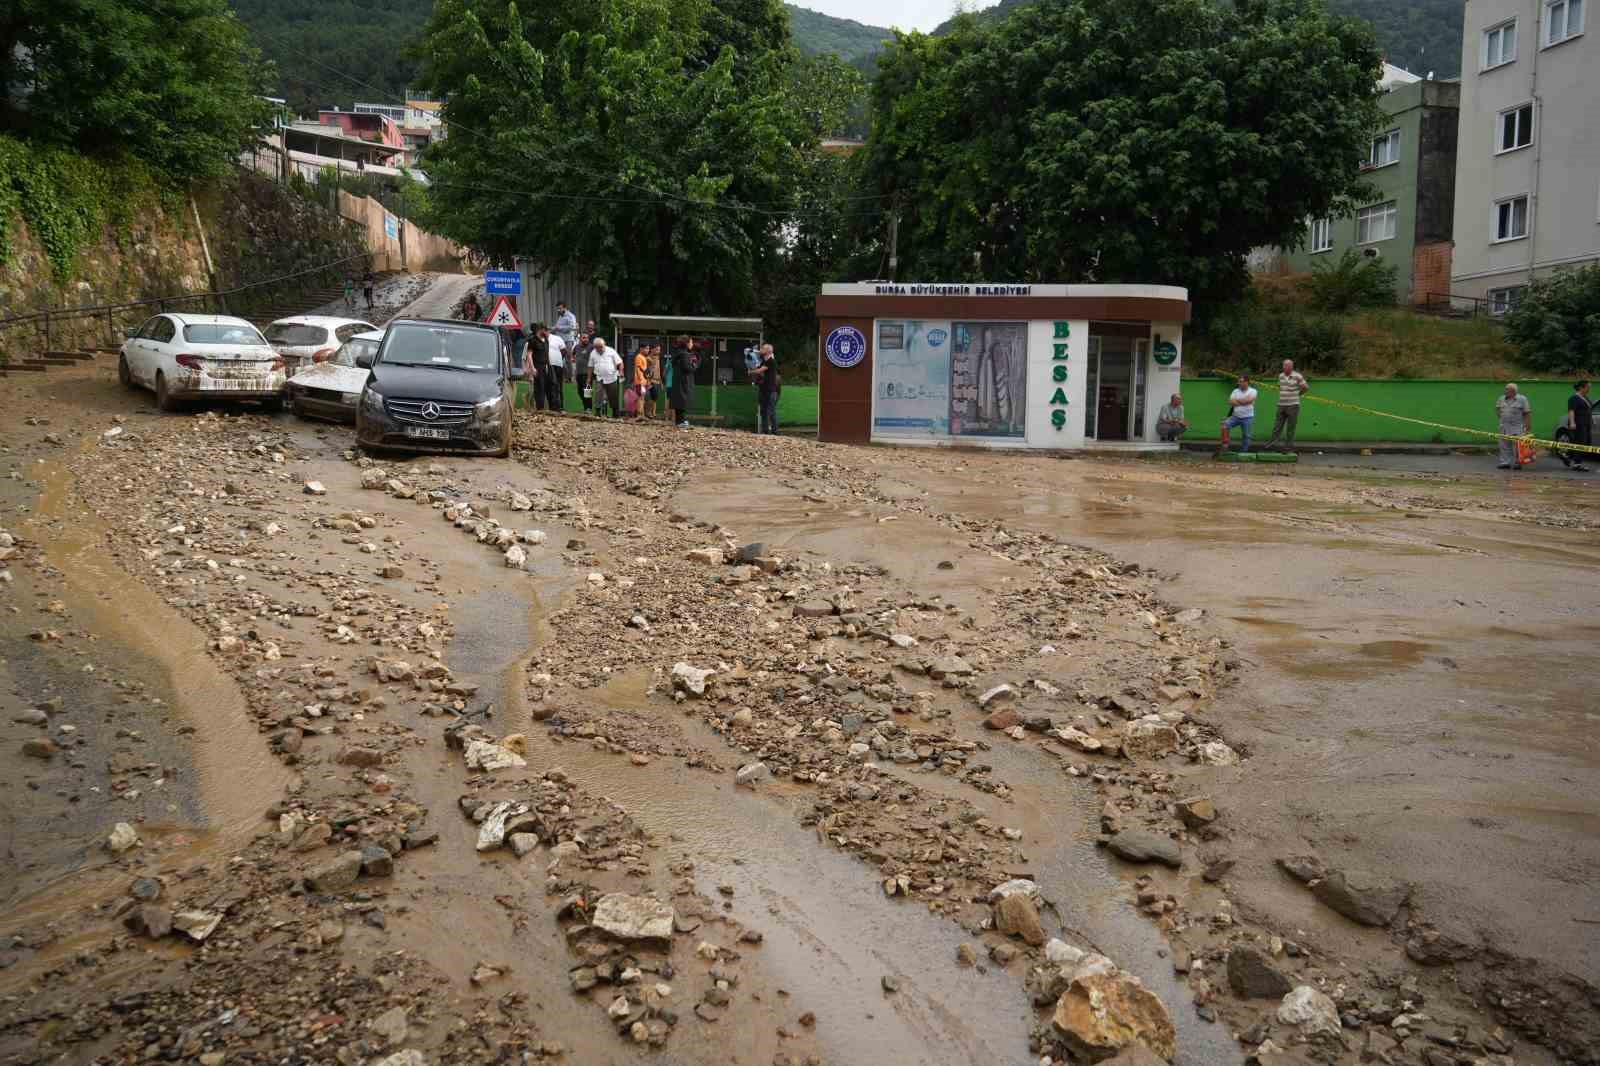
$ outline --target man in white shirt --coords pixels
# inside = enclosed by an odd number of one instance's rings
[[[562,337],[566,347],[574,346],[577,332],[577,322],[576,317],[565,302],[557,302],[556,308],[558,313],[553,329],[554,333]]]
[[[565,358],[568,343],[559,332],[552,332],[547,334],[549,371],[546,384],[546,395],[547,405],[550,410],[559,411],[564,409],[564,383],[566,379]]]
[[[1219,447],[1219,453],[1226,450],[1230,441],[1230,432],[1234,427],[1242,428],[1243,436],[1241,455],[1249,452],[1251,441],[1251,430],[1255,413],[1255,404],[1258,394],[1256,389],[1251,386],[1249,376],[1244,374],[1239,376],[1236,388],[1230,394],[1228,401],[1230,413],[1221,426],[1221,439]]]
[[[620,357],[601,337],[595,337],[589,360],[589,380],[591,387],[597,387],[602,390],[607,401],[610,417],[621,417],[620,383],[622,364]]]

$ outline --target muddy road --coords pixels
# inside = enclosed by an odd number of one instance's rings
[[[1136,1043],[1182,1065],[1239,1062],[1597,1063],[1600,831],[1593,663],[1597,494],[1586,485],[1471,477],[853,449],[746,435],[525,415],[512,462],[359,455],[347,429],[230,409],[165,416],[97,366],[0,382],[19,417],[3,431],[0,726],[6,868],[0,876],[0,1062],[236,1062],[927,1063],[1100,1061]]]

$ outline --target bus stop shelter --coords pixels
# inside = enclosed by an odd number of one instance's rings
[[[675,337],[687,336],[695,340],[702,355],[700,368],[695,377],[696,386],[709,386],[711,390],[711,417],[717,418],[717,388],[744,382],[744,349],[764,343],[764,321],[757,317],[722,317],[612,314],[611,319],[615,348],[629,361],[641,346],[660,344],[667,353]]]

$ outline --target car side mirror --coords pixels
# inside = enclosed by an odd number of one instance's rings
[[[374,363],[373,354],[361,353],[355,356],[355,365],[359,368],[370,370]]]
[[[128,326],[123,328],[123,334],[125,338],[130,340],[136,338],[138,333],[138,327],[134,326]]]

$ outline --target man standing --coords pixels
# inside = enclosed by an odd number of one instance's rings
[[[1574,394],[1569,398],[1567,420],[1570,443],[1578,445],[1593,445],[1593,401],[1589,400],[1590,384],[1589,380],[1581,380],[1574,384]],[[1583,453],[1574,453],[1570,459],[1563,452],[1563,459],[1574,470],[1586,472],[1590,469],[1583,464]]]
[[[1499,458],[1498,469],[1521,469],[1518,437],[1531,435],[1531,405],[1526,396],[1520,394],[1518,387],[1515,383],[1507,383],[1503,395],[1496,400],[1499,438]]]
[[[1181,393],[1173,393],[1168,404],[1164,405],[1159,409],[1156,426],[1159,440],[1166,442],[1177,442],[1181,436],[1189,427],[1185,414]]]
[[[571,349],[575,342],[577,331],[577,320],[565,302],[561,301],[557,303],[556,307],[558,314],[552,331],[562,339],[564,349]]]
[[[571,378],[579,388],[581,405],[584,411],[591,411],[593,406],[592,391],[589,385],[589,361],[592,349],[592,339],[588,333],[580,333],[570,361]]]
[[[773,346],[768,342],[760,346],[760,363],[750,372],[755,379],[758,396],[758,432],[762,434],[778,434],[777,408],[781,387],[781,380],[775,359]]]
[[[603,338],[595,336],[589,360],[589,382],[592,388],[603,389],[611,417],[621,417],[620,383],[622,364],[617,354],[609,348]]]
[[[374,299],[375,277],[373,272],[369,266],[363,275],[362,282],[363,295],[365,300],[366,310],[370,312],[374,309]]]
[[[1302,395],[1309,391],[1309,386],[1304,376],[1295,371],[1292,360],[1284,360],[1278,382],[1279,389],[1274,427],[1268,442],[1263,446],[1263,451],[1274,451],[1282,435],[1286,450],[1293,452],[1294,442]]]
[[[1251,386],[1249,374],[1243,374],[1238,377],[1236,388],[1230,394],[1228,401],[1230,413],[1221,425],[1221,440],[1219,446],[1219,454],[1227,449],[1229,442],[1230,430],[1237,427],[1243,430],[1243,440],[1240,454],[1248,454],[1251,442],[1251,430],[1255,413],[1254,407],[1258,394],[1256,389]]]
[[[549,371],[545,379],[545,398],[549,411],[559,411],[564,409],[565,356],[566,344],[560,333],[553,333],[546,329],[541,329],[541,339],[546,346]]]
[[[540,411],[545,410],[551,372],[548,357],[549,353],[548,332],[543,323],[535,323],[527,341],[525,364],[529,369],[528,375],[529,389],[533,406]]]

